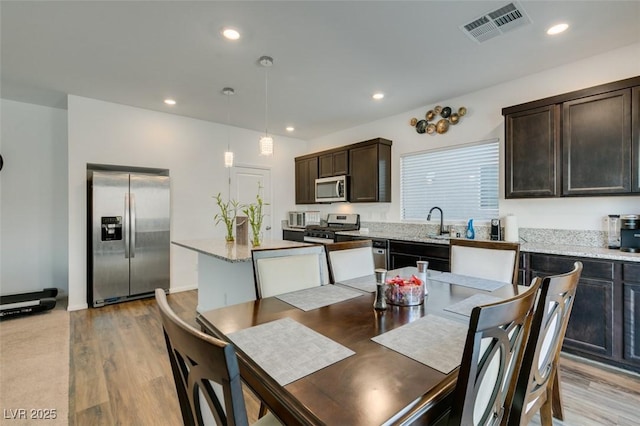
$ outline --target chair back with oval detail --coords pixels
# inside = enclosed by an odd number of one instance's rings
[[[448,420],[448,425],[504,425],[508,419],[516,383],[531,325],[533,307],[538,287],[537,282],[524,292],[513,298],[487,305],[478,306],[473,309],[451,409]]]
[[[247,426],[248,422],[238,363],[234,347],[230,344],[203,333],[190,326],[177,316],[170,307],[163,289],[155,289],[155,296],[160,314],[164,335],[184,424],[188,426],[211,424],[232,426],[236,425]],[[269,413],[253,424],[257,426],[275,426],[280,424],[276,417]]]
[[[513,401],[513,411],[509,421],[509,425],[527,425],[533,416],[539,411],[542,425],[552,425],[552,417],[563,418],[558,364],[559,357],[583,266],[581,262],[575,262],[573,270],[568,273],[536,279],[541,281],[540,292],[518,382]]]

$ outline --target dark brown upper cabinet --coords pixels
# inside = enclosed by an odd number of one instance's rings
[[[509,107],[502,110],[505,120],[505,198],[524,198],[570,196],[620,195],[640,193],[640,92],[640,77],[632,78]]]
[[[632,104],[631,108],[632,114],[632,174],[632,190],[636,193],[640,192],[640,87],[634,87],[632,90]]]
[[[391,149],[392,141],[380,138],[370,140],[352,144],[329,150],[310,154],[295,158],[295,186],[296,204],[310,204],[315,203],[315,178],[348,175],[348,192],[350,202],[391,202]]]
[[[318,156],[306,156],[304,157],[295,158],[295,200],[296,204],[315,204],[315,181],[318,177]]]
[[[338,151],[326,153],[318,156],[319,166],[319,178],[344,175],[348,175],[348,151],[344,149]]]
[[[560,108],[556,105],[550,105],[507,115],[505,119],[506,142],[505,147],[505,166],[507,179],[505,182],[506,198],[533,197],[552,197],[559,195],[560,181],[560,173],[558,161],[560,146],[559,130],[560,126]]]
[[[391,202],[391,141],[385,139],[379,138],[353,145],[349,150],[350,187],[349,202]]]
[[[631,88],[587,97],[563,103],[563,168],[564,174],[562,195],[585,195],[613,193],[614,194],[627,193],[631,192]]]

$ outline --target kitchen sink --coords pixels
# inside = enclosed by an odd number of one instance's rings
[[[428,234],[427,237],[432,239],[443,240],[448,240],[451,238],[449,234],[444,234],[440,235],[434,234]]]

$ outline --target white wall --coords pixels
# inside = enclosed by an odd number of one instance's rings
[[[2,99],[0,103],[1,131],[1,150],[4,160],[4,167],[0,173],[0,291],[2,295],[35,291],[48,287],[58,287],[61,296],[67,293],[67,184],[66,180],[67,148],[67,111]]]
[[[225,230],[223,223],[215,227],[213,217],[219,211],[213,198],[219,191],[226,195],[228,170],[223,167],[223,153],[227,146],[228,129],[225,125],[69,95],[68,104],[68,131],[69,155],[68,159],[69,207],[69,309],[80,309],[86,306],[86,163],[95,163],[170,169],[171,183],[171,240],[208,238],[224,238]],[[294,157],[308,151],[307,142],[285,137],[274,137],[274,156],[260,157],[258,151],[259,133],[232,127],[232,146],[237,164],[270,167],[272,179],[273,237],[281,237],[280,219],[285,219],[285,212],[294,208]],[[171,246],[171,290],[195,288],[197,257],[194,253],[179,247]]]
[[[323,212],[349,212],[360,213],[362,221],[400,221],[400,202],[399,161],[402,154],[496,138],[501,140],[500,214],[513,213],[517,215],[519,227],[590,230],[605,230],[603,219],[609,213],[640,213],[640,201],[638,196],[516,200],[504,200],[504,120],[501,114],[502,108],[584,88],[640,75],[640,44],[634,44],[608,53],[488,88],[451,99],[441,100],[412,111],[318,138],[309,142],[309,153],[379,137],[392,140],[392,202],[375,204],[335,204],[328,206],[303,206],[312,209],[319,209]],[[442,135],[419,134],[408,124],[411,117],[422,118],[427,111],[438,104],[456,109],[461,106],[467,106],[469,113]],[[469,73],[481,72],[470,68]]]

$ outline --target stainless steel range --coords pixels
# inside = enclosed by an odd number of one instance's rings
[[[360,219],[359,214],[329,214],[327,220],[327,226],[316,225],[306,226],[304,233],[304,242],[325,243],[333,243],[335,238],[335,233],[341,231],[359,230],[360,226]]]

